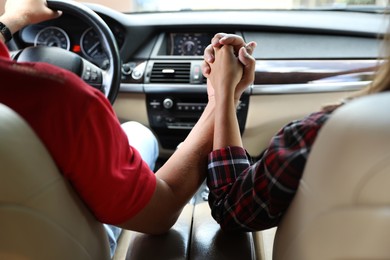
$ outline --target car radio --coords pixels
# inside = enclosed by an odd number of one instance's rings
[[[192,94],[177,93],[171,94],[166,93],[162,94],[147,94],[147,107],[149,122],[150,126],[156,134],[162,147],[166,149],[175,149],[178,144],[183,141],[197,121],[205,108],[207,103],[207,94],[197,93],[199,94],[190,93]],[[245,126],[249,102],[249,95],[243,95],[237,108],[237,115],[241,133],[243,133]]]

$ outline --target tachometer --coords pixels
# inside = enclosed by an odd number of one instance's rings
[[[66,32],[62,29],[58,27],[52,26],[43,29],[38,32],[35,38],[34,43],[35,46],[42,45],[46,46],[59,47],[63,49],[68,50],[70,49],[70,42],[69,37]]]

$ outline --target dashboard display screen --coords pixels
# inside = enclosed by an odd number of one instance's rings
[[[213,36],[213,34],[207,33],[170,33],[169,35],[168,54],[174,56],[202,56],[206,47],[211,43],[211,39]]]

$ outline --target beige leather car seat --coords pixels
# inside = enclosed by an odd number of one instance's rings
[[[0,103],[0,259],[12,260],[16,259],[65,260],[92,259],[90,260],[110,259],[108,240],[102,224],[98,222],[82,203],[72,188],[62,176],[45,148],[35,134],[21,117],[5,106]]]
[[[383,93],[366,97],[353,101],[336,111],[329,121],[325,125],[318,136],[308,160],[304,175],[292,204],[276,232],[273,254],[274,259],[302,260],[339,259],[390,259],[390,155],[390,93]]]

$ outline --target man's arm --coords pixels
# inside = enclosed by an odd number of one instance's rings
[[[183,208],[200,186],[205,178],[207,170],[207,157],[212,148],[212,144],[214,121],[214,102],[212,97],[211,97],[202,115],[186,139],[163,166],[156,172],[157,184],[155,191],[149,203],[137,214],[134,217],[119,225],[123,228],[147,233],[156,234],[165,232],[175,223]]]

